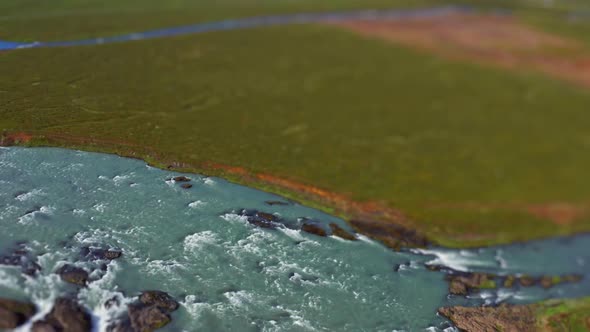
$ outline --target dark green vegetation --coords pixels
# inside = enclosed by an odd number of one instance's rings
[[[586,90],[534,74],[505,72],[446,60],[372,40],[366,40],[336,28],[317,26],[284,26],[88,47],[21,50],[0,54],[1,129],[46,134],[65,134],[135,144],[157,151],[164,158],[199,165],[206,161],[244,167],[255,172],[268,173],[352,196],[356,200],[382,201],[400,209],[418,221],[416,226],[441,243],[464,246],[521,240],[590,229],[590,218],[563,227],[510,208],[514,204],[569,202],[584,204],[590,192],[586,172],[590,167],[590,119],[587,115],[590,93]]]
[[[538,328],[543,331],[586,331],[590,330],[590,298],[582,298],[582,299],[563,301],[557,301],[553,300],[544,302],[540,304],[536,305],[536,311]]]

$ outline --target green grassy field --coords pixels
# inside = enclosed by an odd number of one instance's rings
[[[590,119],[587,115],[590,91],[529,72],[507,72],[471,64],[450,61],[375,40],[364,39],[333,27],[292,25],[88,47],[22,50],[0,53],[0,130],[73,135],[128,143],[148,147],[138,152],[142,158],[184,162],[203,172],[198,166],[210,161],[275,175],[349,196],[358,201],[377,201],[399,209],[416,221],[414,226],[439,243],[454,246],[487,245],[590,230],[590,217],[563,226],[525,213],[521,207],[531,204],[569,203],[585,206],[590,196],[590,183],[585,171],[590,168]],[[182,1],[170,2],[79,2],[44,2],[30,10],[31,4],[10,1],[0,4],[0,31],[4,40],[49,40],[104,35],[232,17],[308,11],[411,6],[406,0],[362,2],[343,0],[319,4],[313,1],[226,1],[211,3]],[[572,23],[563,18],[570,3],[559,3],[559,9],[535,8],[527,11],[518,3],[480,1],[470,3],[483,6],[510,6],[528,22],[543,29],[590,42],[590,23]],[[125,147],[108,145],[82,146],[72,141],[67,146],[123,153]],[[411,2],[415,7],[432,1]]]

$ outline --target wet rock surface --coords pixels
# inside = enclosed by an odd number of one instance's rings
[[[440,308],[438,312],[452,321],[457,327],[463,331],[473,332],[492,331],[515,332],[531,332],[535,331],[535,317],[533,309],[527,306],[509,305],[501,305],[497,307],[452,307]]]
[[[348,232],[335,223],[330,223],[329,226],[332,232],[332,234],[343,239],[354,241],[358,239],[352,234]]]
[[[181,183],[181,188],[185,189],[189,189],[193,187],[193,185],[189,183],[183,183],[182,185]]]
[[[191,180],[191,179],[185,176],[178,176],[171,178],[176,182],[190,182]]]
[[[64,281],[78,286],[85,287],[88,282],[89,275],[87,271],[81,268],[68,264],[66,264],[58,269],[56,272],[60,277]]]
[[[307,221],[308,222],[304,222],[301,228],[302,231],[319,236],[324,237],[328,236],[326,231],[319,223],[315,223]]]
[[[15,247],[0,255],[0,265],[16,266],[21,268],[22,273],[30,276],[34,276],[38,272],[41,270],[41,266],[37,263],[37,259],[29,251],[26,246],[26,242],[20,242],[15,245]]]
[[[84,260],[112,260],[120,258],[122,255],[122,251],[114,249],[108,249],[93,247],[84,246],[80,250],[80,254]]]
[[[250,210],[243,209],[239,214],[247,217],[247,221],[251,224],[258,227],[270,229],[274,229],[282,225],[280,223],[280,218],[272,214],[260,211]]]
[[[36,312],[36,307],[31,303],[23,302],[4,298],[0,298],[0,329],[13,329],[23,324],[31,318]]]
[[[32,329],[33,332],[57,331],[64,332],[82,332],[91,331],[92,325],[91,315],[73,299],[64,297],[57,298],[52,309],[42,320],[34,323]]]
[[[150,291],[144,291],[139,297],[137,302],[128,305],[127,315],[110,325],[106,330],[110,332],[147,332],[156,330],[166,325],[172,321],[170,313],[178,309],[179,305],[177,301],[173,299],[170,295],[164,292],[152,290]]]
[[[353,219],[348,222],[358,232],[366,235],[374,239],[379,241],[388,247],[397,251],[401,250],[403,248],[425,248],[429,243],[426,237],[414,230],[396,224],[380,222],[371,220],[357,219]]]
[[[494,280],[495,276],[490,274],[482,273],[462,273],[458,274],[452,275],[447,275],[447,279],[449,282],[449,293],[455,295],[468,295],[470,292],[484,288],[495,288],[496,284]]]

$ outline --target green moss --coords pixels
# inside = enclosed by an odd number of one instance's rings
[[[535,305],[536,308],[537,322],[539,329],[545,331],[568,331],[581,332],[590,330],[590,298],[585,298],[566,300],[551,300]]]

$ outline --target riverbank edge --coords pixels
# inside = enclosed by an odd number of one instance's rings
[[[90,152],[106,153],[141,160],[154,167],[184,173],[191,173],[222,178],[233,183],[250,187],[280,196],[345,220],[355,231],[398,251],[403,248],[423,248],[429,246],[435,246],[456,249],[478,248],[544,239],[538,236],[514,241],[498,238],[492,238],[467,240],[463,238],[459,240],[448,234],[437,234],[426,230],[420,226],[420,222],[409,217],[402,211],[381,202],[363,202],[355,201],[345,194],[335,193],[325,189],[263,173],[256,173],[242,167],[221,164],[213,162],[191,163],[181,161],[183,156],[171,156],[152,148],[133,143],[90,137],[22,131],[5,131],[0,133],[0,146],[39,147],[65,148]],[[546,236],[574,236],[580,233],[572,229]],[[463,235],[457,231],[456,236]]]
[[[339,195],[328,191],[268,175],[251,173],[242,168],[212,163],[208,163],[198,166],[167,159],[149,148],[128,144],[122,144],[96,139],[18,132],[0,133],[0,147],[17,147],[34,148],[38,147],[61,148],[101,153],[107,153],[143,161],[152,167],[185,173],[192,173],[208,176],[216,176],[237,184],[248,186],[287,198],[306,206],[320,210],[326,213],[343,219],[358,232],[380,242],[393,249],[424,247],[428,245],[444,246],[445,239],[428,238],[414,229],[410,221],[402,212],[384,207],[376,203],[363,203],[355,202],[343,195]],[[580,307],[590,308],[590,296],[578,299],[566,299],[552,300],[520,306],[511,305],[507,307],[524,307],[531,312],[538,328],[549,320],[558,323],[573,316],[577,319],[579,315],[576,310]],[[497,318],[497,311],[484,306],[472,308],[487,324]],[[440,308],[438,312],[458,326],[459,322],[441,312],[445,308]],[[447,246],[449,248],[465,248],[482,247],[468,242],[465,247]],[[409,238],[395,238],[400,235],[412,234],[420,240]],[[395,230],[390,234],[378,234],[388,231],[389,227]],[[492,243],[488,246],[507,243]],[[397,242],[387,242],[390,238]],[[492,311],[491,316],[485,314]],[[294,190],[299,186],[301,190]]]

